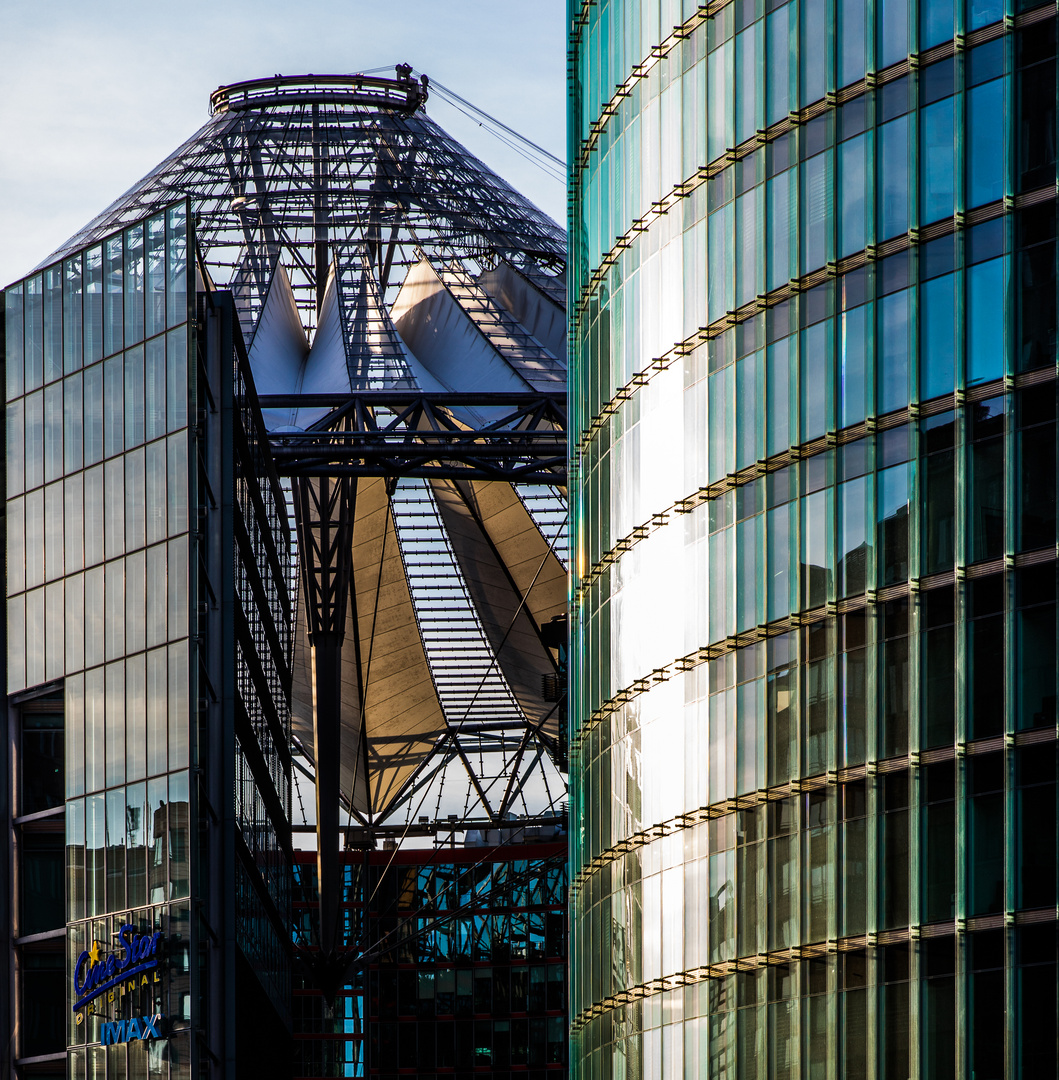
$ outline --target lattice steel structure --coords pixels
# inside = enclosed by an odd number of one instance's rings
[[[341,830],[393,835],[437,821],[491,827],[516,814],[559,819],[566,790],[560,771],[565,688],[565,233],[433,122],[425,112],[429,80],[399,65],[396,78],[352,76],[275,77],[219,88],[211,97],[211,117],[203,128],[46,261],[51,262],[184,195],[192,199],[201,282],[231,291],[279,472],[289,478],[300,556],[293,706],[294,739],[315,773],[320,850],[337,852]],[[322,945],[334,940],[334,910],[323,912]],[[338,895],[327,883],[338,865],[321,866],[322,897]],[[104,294],[120,287],[120,270],[99,282]]]

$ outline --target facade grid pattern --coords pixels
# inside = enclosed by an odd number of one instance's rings
[[[571,1001],[573,1074],[592,1079],[628,1075],[943,1077],[1051,1075],[1056,1067],[1056,22],[1054,9],[1025,4],[812,0],[698,5],[602,1],[570,6],[572,653],[571,680]]]

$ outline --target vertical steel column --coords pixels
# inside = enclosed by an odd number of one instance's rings
[[[326,287],[329,259],[328,222],[329,217],[328,182],[329,165],[326,143],[321,129],[319,112],[320,106],[314,103],[312,107],[313,201],[313,212],[316,286],[316,309],[319,316]]]
[[[293,487],[296,522],[301,555],[304,601],[309,639],[313,650],[315,693],[314,721],[320,946],[325,955],[341,947],[338,921],[342,884],[339,818],[340,814],[341,687],[342,653],[352,568],[354,481],[348,478],[295,479]]]

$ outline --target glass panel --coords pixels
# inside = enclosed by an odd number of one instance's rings
[[[84,362],[90,364],[100,359],[103,355],[103,256],[101,247],[94,247],[85,252],[84,257],[85,282],[84,287]]]
[[[125,613],[126,653],[141,652],[146,646],[145,595],[145,554],[142,550],[127,557],[124,565],[126,585],[126,606]]]
[[[27,685],[25,667],[25,597],[20,595],[8,601],[7,608],[7,651],[8,673],[8,693],[23,689]]]
[[[63,520],[66,573],[76,572],[83,568],[84,562],[83,537],[83,475],[78,473],[67,478],[64,483],[64,513]]]
[[[63,423],[65,431],[63,465],[66,473],[71,473],[81,468],[83,459],[83,441],[84,405],[82,391],[82,375],[78,373],[67,378],[64,383],[63,406]]]
[[[9,500],[7,507],[7,591],[10,596],[25,589],[25,563],[26,557],[24,528],[25,530],[24,501],[20,498]]]
[[[39,489],[26,496],[24,504],[25,508],[25,566],[26,588],[32,588],[44,582],[44,492]]]
[[[189,598],[188,577],[188,543],[186,535],[170,541],[168,555],[169,577],[168,624],[170,637],[182,637],[188,633]]]
[[[7,399],[11,400],[23,393],[24,379],[24,335],[23,312],[23,286],[19,284],[10,287],[5,293],[5,346]]]
[[[170,775],[169,782],[169,812],[168,817],[170,860],[169,872],[172,898],[189,896],[190,876],[189,854],[190,844],[189,785],[187,772]]]
[[[118,458],[105,462],[105,480],[104,484],[105,508],[104,526],[106,559],[110,559],[122,554],[125,549],[125,525],[124,521],[125,499],[124,485],[125,467],[123,459]]]
[[[102,565],[85,572],[85,667],[92,667],[104,661],[104,632],[105,620],[104,569]]]
[[[24,333],[25,371],[24,386],[27,391],[34,390],[43,384],[43,300],[41,276],[39,274],[26,280],[24,286]]]
[[[954,99],[949,97],[922,110],[921,127],[921,158],[920,223],[925,224],[952,216],[955,196],[954,138]]]
[[[126,448],[137,446],[144,441],[145,420],[144,413],[144,347],[138,346],[126,352],[124,359],[125,369],[125,396],[124,407],[125,429],[125,444]]]
[[[165,296],[166,274],[165,220],[163,215],[159,215],[147,221],[147,246],[145,266],[145,298],[146,302],[145,321],[145,335],[149,337],[166,330],[166,307]]]
[[[65,623],[67,628],[65,665],[67,672],[78,671],[84,667],[84,577],[78,574],[65,579],[66,593]]]
[[[44,436],[43,393],[38,391],[25,397],[25,487],[29,489],[39,486],[44,480],[44,461],[43,440]]]
[[[118,235],[107,240],[103,247],[104,303],[104,355],[108,356],[120,351],[123,347],[124,339],[123,314],[124,297],[123,282],[123,247],[122,236]]]
[[[187,299],[188,225],[186,207],[182,205],[169,209],[167,217],[167,249],[166,253],[167,273],[166,291],[168,325],[173,326],[188,320]]]
[[[144,225],[131,226],[125,233],[125,274],[124,287],[125,329],[125,343],[127,347],[140,342],[144,336],[144,278],[145,274],[144,259]]]
[[[22,399],[7,405],[7,488],[8,496],[15,495],[24,490],[24,405]]]
[[[169,646],[169,703],[168,710],[169,732],[169,768],[174,769],[186,767],[189,762],[189,668],[188,645],[186,640]]]
[[[86,465],[92,465],[103,459],[103,366],[98,364],[84,372],[84,460]]]
[[[1002,377],[1005,368],[1004,317],[1006,286],[1005,259],[998,258],[968,268],[967,273],[967,381],[970,385]]]
[[[165,338],[159,337],[147,342],[145,348],[145,386],[144,409],[145,437],[149,441],[162,436],[166,433],[166,379]]]
[[[104,437],[104,456],[109,457],[122,451],[124,447],[123,390],[123,370],[122,357],[118,355],[104,361],[103,433]]]
[[[127,770],[128,779],[133,780],[141,779],[146,775],[147,759],[146,734],[146,660],[143,654],[130,657],[126,660],[126,693],[125,704],[126,712]]]
[[[69,373],[80,368],[82,363],[83,331],[82,296],[82,256],[79,254],[64,263],[63,296],[63,337],[64,371]]]
[[[125,528],[125,551],[131,551],[143,547],[145,540],[145,450],[141,448],[125,455],[125,506],[124,510]]]
[[[125,636],[124,622],[125,610],[125,581],[124,566],[122,560],[116,560],[107,564],[106,568],[105,585],[106,631],[105,652],[107,660],[117,659],[125,654]]]
[[[107,785],[124,784],[126,776],[125,711],[125,666],[123,661],[108,664],[105,670],[106,674],[106,775]]]
[[[162,440],[148,445],[146,449],[146,486],[145,493],[146,543],[152,544],[165,539],[167,535],[167,477],[166,442]]]
[[[101,794],[89,796],[85,801],[86,816],[86,911],[88,915],[99,915],[105,911],[105,852],[106,836],[105,797]]]
[[[167,334],[167,390],[166,394],[167,422],[169,431],[174,431],[187,425],[188,375],[188,343],[186,325]]]
[[[178,535],[186,532],[188,528],[188,447],[186,430],[168,438],[167,466],[168,523],[170,535]]]
[[[104,668],[97,668],[85,674],[85,777],[86,791],[95,791],[104,787],[104,745],[105,717]]]
[[[123,788],[106,792],[106,893],[108,910],[117,911],[125,907],[126,900],[125,877],[125,849],[126,833],[125,792]]]
[[[83,799],[78,799],[67,804],[66,811],[66,916],[68,920],[83,919],[85,912],[85,808]]]
[[[148,858],[147,809],[146,805],[147,785],[140,783],[131,785],[126,789],[126,850],[127,872],[127,903],[131,908],[147,903],[147,874]]]
[[[47,486],[45,490],[45,568],[47,580],[54,580],[63,576],[65,571],[64,562],[64,487],[61,482]]]
[[[147,785],[148,843],[148,902],[153,903],[161,903],[168,898],[168,864],[169,860],[167,815],[168,783],[167,777],[163,776],[159,779],[149,780]]]
[[[161,648],[147,654],[147,740],[148,754],[147,765],[150,776],[167,770],[168,751],[167,717],[168,707],[167,670],[168,661],[166,649]]]
[[[103,466],[97,466],[84,472],[84,512],[85,526],[84,535],[85,565],[90,566],[102,561],[104,557],[104,529]]]
[[[147,579],[150,583],[150,588],[146,592],[147,647],[165,644],[167,637],[168,589],[167,582],[167,545],[161,544],[147,550]]]
[[[46,656],[45,661],[45,673],[48,680],[58,679],[63,675],[65,659],[64,636],[65,602],[63,580],[46,586],[45,599],[46,614],[45,621],[46,636],[45,641]]]
[[[63,375],[63,331],[62,308],[62,265],[46,268],[43,275],[44,291],[44,380],[47,384]]]

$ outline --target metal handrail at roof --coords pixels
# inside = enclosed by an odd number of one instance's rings
[[[274,106],[297,105],[318,103],[347,104],[375,109],[381,108],[413,113],[425,103],[428,95],[426,79],[417,81],[408,76],[400,77],[403,68],[399,66],[399,78],[390,78],[357,74],[347,75],[304,75],[290,76],[276,75],[270,78],[253,79],[218,87],[210,96],[211,115],[221,112]]]

